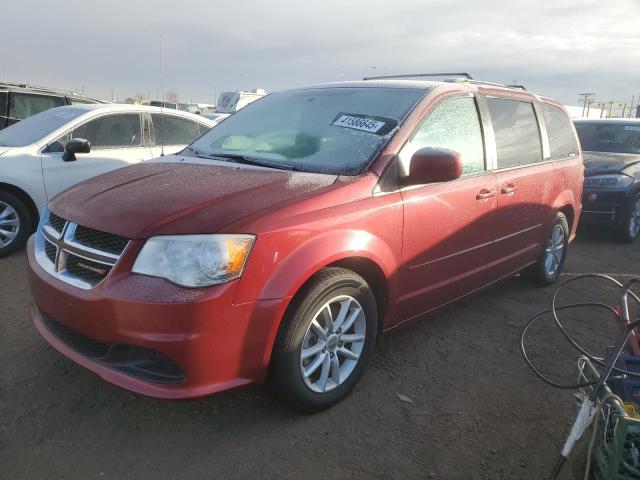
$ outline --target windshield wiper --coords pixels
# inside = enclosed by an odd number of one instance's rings
[[[207,158],[221,159],[238,163],[265,167],[270,168],[285,170],[295,170],[295,168],[291,165],[272,162],[265,161],[256,159],[255,158],[237,154],[230,154],[220,153],[218,154],[206,154]],[[199,154],[194,151],[194,153]]]

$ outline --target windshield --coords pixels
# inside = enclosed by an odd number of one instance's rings
[[[630,124],[581,123],[576,123],[577,132],[580,139],[583,150],[588,151],[622,153],[636,154],[640,153],[640,123]]]
[[[57,107],[34,115],[27,118],[0,131],[0,146],[5,147],[22,147],[33,144],[47,135],[86,112],[86,110],[72,107]]]
[[[286,91],[268,95],[233,114],[192,144],[191,151],[199,156],[243,157],[256,163],[275,164],[295,170],[324,173],[354,175],[366,168],[374,156],[389,139],[397,127],[413,107],[425,94],[425,90],[370,87],[363,88],[337,87]]]

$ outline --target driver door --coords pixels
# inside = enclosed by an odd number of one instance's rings
[[[399,153],[401,175],[408,172],[412,154],[419,148],[428,147],[446,148],[460,153],[463,166],[462,176],[455,180],[403,188],[404,221],[402,255],[403,263],[400,275],[402,295],[399,300],[399,320],[408,320],[480,288],[487,283],[487,268],[492,237],[491,225],[496,206],[496,193],[497,181],[495,175],[486,168],[484,139],[481,121],[475,99],[467,95],[445,98],[432,109],[418,128],[413,137]]]
[[[48,199],[71,186],[94,176],[119,168],[151,159],[150,149],[144,145],[141,126],[141,115],[137,113],[112,113],[91,119],[75,128],[51,144],[42,154],[42,165],[45,188]],[[75,161],[66,162],[62,159],[64,147],[70,138],[85,138],[91,142],[91,151],[87,154],[77,154]]]

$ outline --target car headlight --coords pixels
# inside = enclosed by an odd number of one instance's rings
[[[633,183],[634,179],[629,176],[621,174],[612,174],[610,175],[599,175],[585,178],[584,186],[589,187],[595,187],[617,189],[622,189],[627,187]]]
[[[255,239],[253,235],[213,234],[209,235],[178,235],[156,236],[148,239],[141,250],[132,268],[132,272],[166,279],[179,285],[187,287],[200,287],[220,284],[240,277],[245,266]]]

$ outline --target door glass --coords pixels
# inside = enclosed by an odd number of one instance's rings
[[[92,150],[97,149],[136,147],[141,145],[141,136],[140,115],[136,113],[128,113],[126,114],[116,114],[99,117],[88,122],[80,126],[73,131],[71,135],[72,138],[82,138],[90,141]]]
[[[497,154],[497,168],[506,168],[535,163],[542,161],[542,147],[539,128],[533,105],[532,103],[500,98],[488,98],[487,100],[495,134]]]
[[[551,158],[560,158],[578,155],[578,148],[574,132],[569,119],[563,111],[553,105],[547,104],[542,104],[542,111],[544,118],[549,142]]]
[[[5,117],[7,113],[7,92],[0,92],[0,117]]]
[[[401,174],[406,175],[409,171],[411,157],[418,149],[426,147],[450,149],[460,153],[463,166],[463,175],[483,171],[485,167],[484,146],[480,122],[475,100],[471,96],[443,101],[430,112],[413,137],[403,148],[400,155]]]
[[[151,114],[154,127],[156,145],[187,145],[200,136],[199,124],[190,120],[170,115]]]
[[[41,95],[17,93],[11,93],[10,100],[10,117],[21,120],[33,115],[52,108],[65,105],[65,101],[63,97]]]

